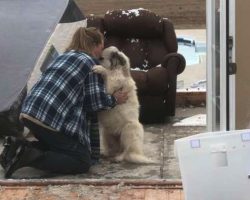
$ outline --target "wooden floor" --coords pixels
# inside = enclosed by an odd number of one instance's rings
[[[83,200],[144,200],[184,200],[184,196],[181,183],[179,182],[176,183],[159,180],[155,181],[149,180],[150,181],[142,180],[126,181],[122,180],[108,181],[91,181],[89,182],[85,180],[81,181],[72,181],[66,180],[66,182],[62,180],[58,181],[40,181],[42,180],[36,182],[32,181],[31,182],[27,181],[9,181],[1,182],[0,190],[1,194],[0,196],[0,200],[22,200],[26,199],[47,200],[58,200],[67,199],[76,200],[74,199]]]
[[[132,190],[128,190],[122,193],[121,194],[120,199],[123,200],[133,199],[134,200],[174,200],[184,200],[184,196],[182,190],[180,189],[130,189]]]
[[[95,200],[99,199],[106,200],[112,199],[123,200],[184,200],[184,196],[181,189],[128,189],[116,194],[115,193],[116,198],[112,198],[113,194],[111,195],[104,195],[100,198],[90,197],[82,195],[78,195],[79,192],[73,191],[68,191],[64,192],[63,198],[60,194],[55,194],[52,192],[47,191],[47,189],[42,187],[31,187],[33,188],[25,187],[3,187],[1,189],[1,193],[0,200],[24,200],[28,199],[45,200],[55,200],[68,199],[75,200],[73,199],[84,200]],[[106,193],[105,192],[104,188],[102,192]]]

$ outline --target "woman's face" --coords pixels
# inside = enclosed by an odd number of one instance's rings
[[[104,45],[103,41],[102,43],[98,45],[95,47],[94,48],[92,52],[92,55],[97,58],[99,59],[101,57],[104,46]]]

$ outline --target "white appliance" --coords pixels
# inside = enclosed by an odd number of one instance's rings
[[[203,133],[175,140],[175,148],[179,163],[184,191],[185,196],[185,200],[250,200],[250,130],[238,130],[236,131],[226,131]]]

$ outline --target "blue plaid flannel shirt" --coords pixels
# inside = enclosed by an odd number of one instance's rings
[[[96,112],[105,109],[109,109],[115,106],[116,102],[114,97],[106,93],[104,82],[100,75],[92,72],[93,65],[98,64],[98,61],[84,53],[71,50],[56,58],[44,72],[38,81],[33,87],[25,99],[21,112],[26,114],[38,120],[48,126],[58,131],[71,136],[77,136],[82,144],[87,144],[90,149],[89,123],[87,117],[87,112]]]

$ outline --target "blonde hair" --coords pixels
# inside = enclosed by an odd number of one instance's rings
[[[102,44],[104,39],[103,35],[97,28],[91,27],[85,28],[87,27],[81,27],[79,28],[78,28],[76,32],[75,32],[69,45],[66,49],[66,51],[74,50],[78,51],[82,51],[87,53],[91,55],[93,49],[100,44]]]

